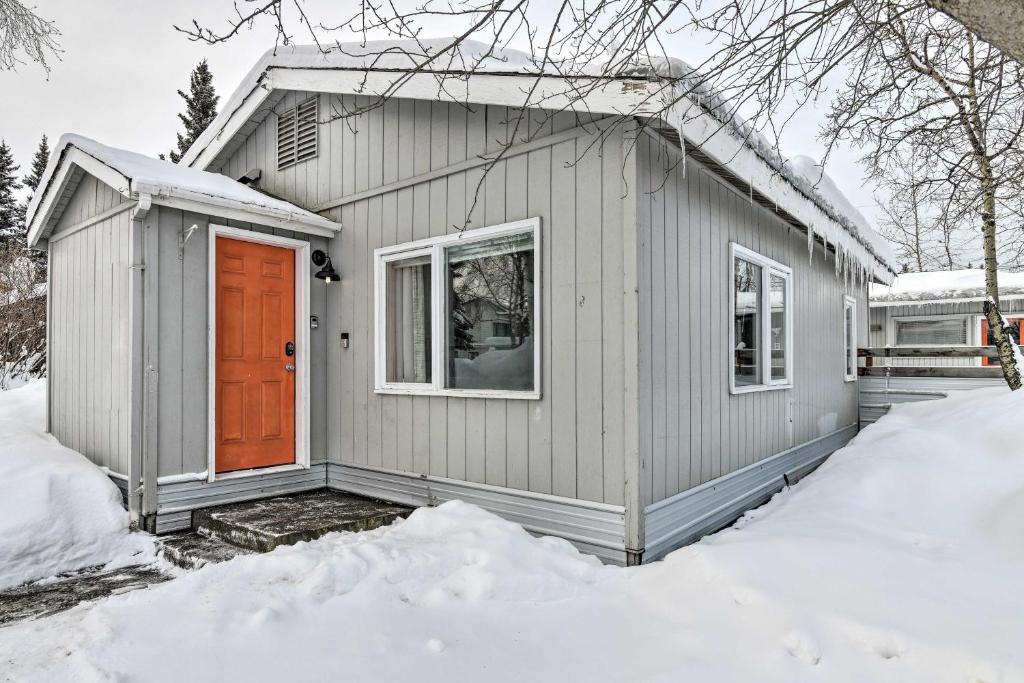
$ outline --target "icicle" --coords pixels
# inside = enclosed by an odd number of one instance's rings
[[[809,225],[807,227],[807,242],[809,262],[813,262],[814,237],[814,233],[813,226]]]

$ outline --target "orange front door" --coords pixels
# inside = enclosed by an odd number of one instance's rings
[[[216,472],[223,472],[295,463],[295,275],[294,250],[222,237],[217,237],[216,242],[216,372],[215,451]]]

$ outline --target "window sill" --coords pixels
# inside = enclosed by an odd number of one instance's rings
[[[518,400],[541,400],[541,393],[536,391],[481,390],[477,389],[438,389],[427,387],[392,387],[387,386],[374,388],[374,393],[380,395],[395,395],[428,396],[463,398],[505,399]]]
[[[857,380],[857,376],[855,375],[853,376],[844,376],[844,382],[847,383],[856,382]]]
[[[738,387],[734,386],[730,387],[730,393],[735,395],[781,390],[788,390],[793,388],[793,384],[791,383],[762,385],[754,385]]]

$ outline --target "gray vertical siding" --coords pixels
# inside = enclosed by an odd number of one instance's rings
[[[865,291],[836,274],[832,258],[826,262],[820,246],[809,259],[806,236],[720,181],[711,171],[691,159],[683,160],[679,149],[646,134],[638,142],[638,222],[640,289],[640,360],[641,496],[646,506],[858,421],[856,384],[844,382],[843,297],[848,294],[858,298],[858,337],[867,340]],[[729,242],[736,242],[793,269],[793,388],[733,395],[729,394]]]
[[[81,180],[69,200],[54,228],[54,234],[59,233],[110,209],[126,201],[125,197],[117,191],[93,176],[86,174],[82,174]]]
[[[210,223],[311,241],[313,249],[327,247],[326,239],[234,221],[229,221],[160,206],[152,209],[146,221],[150,259],[156,261],[157,287],[147,298],[147,314],[157,321],[157,335],[147,341],[151,354],[157,358],[156,438],[159,476],[204,472],[207,468],[208,402],[208,247]],[[311,421],[311,463],[324,462],[327,451],[326,401],[325,344],[326,325],[310,333],[311,394],[310,399]],[[326,312],[326,284],[310,277],[310,313],[324,320]],[[179,236],[193,225],[198,226],[180,251]],[[300,325],[309,321],[297,320]]]
[[[326,368],[329,379],[326,422],[330,460],[617,504],[624,503],[623,348],[631,331],[623,328],[623,241],[633,239],[633,225],[623,225],[622,137],[618,134],[584,154],[597,132],[559,139],[500,160],[486,176],[480,168],[447,174],[349,202],[345,197],[450,166],[504,146],[518,112],[501,107],[463,107],[434,102],[395,100],[352,121],[335,121],[321,125],[319,158],[277,173],[268,119],[221,169],[228,174],[256,166],[264,170],[263,188],[306,206],[336,202],[329,212],[344,228],[329,248],[344,280],[331,288]],[[535,401],[382,395],[373,392],[373,252],[377,248],[455,231],[466,225],[480,227],[537,216],[542,219],[542,399]],[[537,139],[576,128],[582,121],[575,116],[536,113],[515,137]],[[321,95],[321,113],[355,105],[358,98]],[[351,335],[350,349],[342,350],[336,336],[343,331]]]
[[[86,175],[73,195],[50,240],[50,343],[48,351],[51,432],[64,444],[82,453],[99,465],[121,474],[127,473],[130,447],[129,365],[129,316],[128,303],[131,214],[127,208],[85,228],[71,231],[73,227],[122,203],[125,199],[112,189]]]

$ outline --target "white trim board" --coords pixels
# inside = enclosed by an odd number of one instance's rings
[[[869,307],[874,308],[933,305],[964,303],[982,303],[987,300],[987,297],[981,296],[975,297],[958,297],[941,299],[901,300],[883,300],[869,301]],[[1001,304],[1003,301],[1024,299],[1024,293],[1014,293],[1002,294],[999,296]]]
[[[853,382],[857,380],[857,350],[858,346],[857,335],[857,302],[855,298],[849,295],[843,295],[843,307],[842,346],[844,350],[844,382]],[[847,347],[847,311],[852,311],[850,318],[850,335],[851,345]],[[847,373],[846,369],[852,367],[852,373]]]
[[[295,253],[295,363],[296,367],[295,408],[295,464],[281,467],[289,469],[310,467],[310,334],[309,330],[310,302],[310,242],[209,223],[208,235],[208,356],[207,481],[211,483],[218,479],[260,476],[265,470],[260,469],[217,475],[215,458],[216,446],[216,237],[223,237],[290,249]]]

